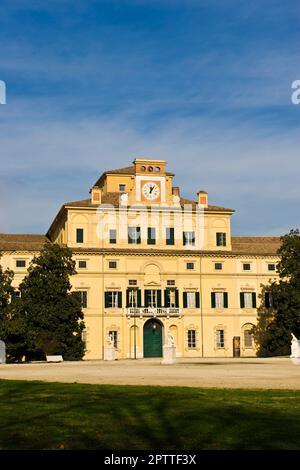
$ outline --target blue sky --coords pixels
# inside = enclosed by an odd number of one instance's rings
[[[63,202],[86,198],[90,188],[104,170],[127,165],[136,157],[142,156],[168,160],[168,170],[176,172],[176,181],[185,197],[194,197],[199,189],[208,191],[210,203],[234,208],[233,233],[237,235],[278,235],[300,225],[299,157],[300,131],[300,107],[291,103],[291,83],[300,78],[300,5],[298,1],[180,0],[35,0],[2,0],[0,10],[0,78],[7,84],[7,104],[0,107],[0,232],[45,233]]]

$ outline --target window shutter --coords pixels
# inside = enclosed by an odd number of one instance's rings
[[[215,292],[212,292],[211,295],[211,308],[216,308],[216,296]]]
[[[179,294],[178,289],[175,289],[175,307],[178,308],[179,306]]]
[[[87,308],[87,291],[83,291],[82,294],[82,304],[83,308]]]
[[[244,294],[242,291],[240,294],[240,308],[245,308],[245,303]]]
[[[109,292],[105,292],[105,308],[110,308],[110,305]]]
[[[186,236],[184,231],[183,234],[183,245],[185,246],[187,242],[186,241]]]
[[[183,308],[187,308],[187,292],[183,292]]]
[[[195,293],[195,298],[196,308],[200,308],[200,293],[198,292]]]
[[[118,308],[122,308],[122,292],[118,292]]]
[[[265,306],[266,308],[270,308],[270,301],[269,292],[265,292]]]
[[[226,292],[224,292],[224,308],[228,308],[228,293]]]
[[[141,307],[141,291],[139,288],[137,291],[137,307]]]
[[[169,306],[170,308],[170,297],[169,293],[170,293],[169,289],[165,289],[164,292],[164,306],[168,308]]]
[[[146,308],[149,306],[149,300],[150,292],[149,290],[145,290],[144,293],[144,304]]]
[[[256,308],[256,294],[254,291],[252,294],[252,308]]]
[[[157,307],[161,307],[162,305],[161,290],[158,290],[157,293]]]
[[[131,289],[128,288],[126,291],[126,308],[129,308],[130,307],[129,302],[129,294]]]
[[[136,228],[137,236],[137,244],[141,244],[141,228],[139,227]]]

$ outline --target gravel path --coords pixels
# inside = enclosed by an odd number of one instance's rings
[[[100,384],[156,385],[167,386],[212,387],[278,389],[300,389],[300,365],[294,365],[289,358],[270,358],[262,359],[254,358],[232,359],[200,359],[179,359],[175,365],[161,365],[159,360],[154,359],[130,360],[123,360],[111,362],[98,361],[66,362],[56,364],[50,363],[12,364],[0,365],[0,379],[39,380],[53,382],[62,382]]]

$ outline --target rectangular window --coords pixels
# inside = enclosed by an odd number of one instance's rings
[[[129,280],[129,285],[132,286],[136,286],[137,284],[137,280]]]
[[[16,260],[16,267],[19,268],[25,268],[26,266],[26,261],[24,260]]]
[[[84,230],[82,228],[78,228],[77,230],[76,228],[76,242],[79,243],[83,243],[84,241]]]
[[[216,235],[216,245],[219,246],[226,246],[226,233],[222,232],[217,232]]]
[[[196,301],[195,292],[187,292],[187,308],[195,308],[196,306]]]
[[[116,244],[117,240],[116,229],[110,229],[109,232],[109,243],[112,244]]]
[[[167,288],[165,291],[164,296],[165,294],[165,307],[169,308],[170,307],[178,307],[179,305],[178,290],[174,288]]]
[[[268,264],[268,270],[271,271],[275,271],[276,269],[276,265],[272,263]]]
[[[109,269],[116,269],[117,267],[117,261],[109,261],[108,264]]]
[[[141,242],[141,232],[140,227],[128,227],[128,244],[140,244]]]
[[[127,307],[130,308],[137,308],[138,306],[138,300],[137,296],[138,292],[137,289],[128,289],[127,292]]]
[[[223,329],[219,329],[217,330],[216,331],[216,347],[219,348],[224,348],[225,344],[224,337],[224,331]]]
[[[188,347],[189,349],[193,349],[196,348],[196,330],[188,330]]]
[[[119,192],[125,192],[126,190],[126,184],[119,184]]]
[[[272,292],[265,292],[265,307],[268,308],[273,308],[274,304],[273,306],[273,297],[271,293]]]
[[[186,231],[184,232],[183,233],[183,245],[186,246],[195,246],[195,232],[193,231]]]
[[[161,307],[161,291],[159,290],[154,289],[144,290],[145,302],[145,306],[146,308],[150,307],[154,308]]]
[[[87,291],[79,291],[81,295],[82,308],[87,308]]]
[[[190,262],[187,262],[186,265],[186,269],[189,270],[194,270],[194,263]]]
[[[215,292],[216,306],[216,308],[223,308],[224,306],[224,293],[222,292]]]
[[[244,347],[247,348],[252,348],[253,346],[253,337],[250,329],[249,331],[248,329],[244,331]]]
[[[148,227],[147,232],[147,244],[150,245],[155,245],[156,243],[156,229],[154,228]]]
[[[243,270],[245,271],[249,271],[251,270],[251,266],[250,263],[243,263]]]
[[[82,269],[87,268],[87,262],[83,260],[79,260],[78,263],[78,268]]]
[[[222,270],[223,265],[221,264],[223,263],[218,263],[218,262],[214,264],[215,268],[215,270]]]
[[[167,285],[170,286],[175,286],[175,280],[167,280]]]
[[[169,245],[174,245],[175,243],[174,228],[170,227],[171,228],[166,228],[166,244]]]
[[[109,336],[111,336],[113,341],[114,347],[116,349],[118,349],[118,332],[114,330],[110,331],[109,332]]]
[[[256,308],[256,293],[254,292],[241,292],[240,295],[240,304],[241,308],[248,308],[248,309],[252,308]]]
[[[122,294],[121,292],[113,291],[109,291],[105,292],[105,308],[121,308],[122,306]]]

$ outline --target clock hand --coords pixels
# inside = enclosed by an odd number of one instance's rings
[[[150,189],[150,194],[151,194],[154,188],[154,187],[153,185]]]

